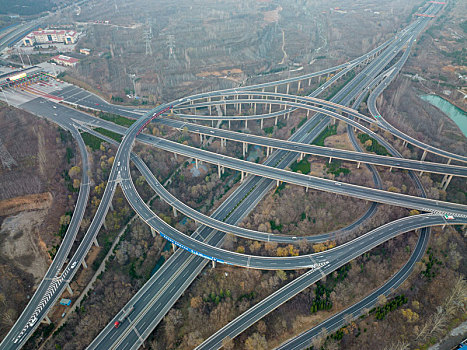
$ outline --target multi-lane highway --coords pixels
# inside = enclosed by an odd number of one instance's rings
[[[30,334],[35,330],[50,308],[61,294],[70,279],[71,264],[63,272],[62,269],[73,245],[87,205],[90,188],[88,173],[89,168],[87,151],[83,140],[80,135],[72,124],[63,122],[59,124],[71,133],[77,143],[80,152],[82,163],[82,171],[80,188],[76,205],[67,230],[60,246],[50,266],[45,275],[28,304],[16,322],[2,342],[2,349],[18,348],[25,342]]]
[[[125,137],[119,148],[101,204],[83,242],[62,275],[53,284],[54,293],[63,289],[86,254],[101,225],[117,183],[120,183],[131,205],[145,221],[168,239],[190,252],[211,260],[264,269],[310,267],[320,270],[335,268],[344,257],[337,259],[340,254],[352,260],[351,250],[357,252],[382,242],[399,233],[416,228],[449,223],[464,223],[467,212],[465,206],[404,195],[315,178],[282,170],[302,153],[313,154],[310,149],[304,152],[288,148],[294,146],[302,147],[299,143],[308,143],[322,131],[328,123],[329,110],[313,109],[319,113],[306,122],[290,139],[295,142],[284,146],[262,145],[275,150],[264,164],[250,163],[142,134],[137,135],[140,127],[160,108],[148,113],[127,130],[87,117],[76,111],[67,116],[68,123],[71,118],[77,122],[108,127],[113,131],[124,133]],[[282,259],[250,256],[244,256],[217,248],[223,237],[222,233],[214,229],[223,219],[230,230],[245,216],[273,185],[275,181],[287,181],[301,185],[383,202],[438,212],[455,213],[458,217],[448,222],[439,215],[423,215],[411,217],[404,221],[391,223],[382,231],[375,231],[364,236],[363,241],[355,240],[325,254]],[[210,223],[210,227],[202,226],[192,237],[187,237],[163,222],[141,201],[129,174],[129,163],[131,159],[138,164],[137,158],[131,156],[131,151],[136,135],[138,140],[155,145],[162,149],[207,161],[222,167],[229,167],[250,174],[258,174],[265,178],[248,176],[243,183],[213,214],[214,221],[209,221],[207,216],[198,217],[198,222]],[[164,287],[156,293],[145,286],[132,300],[136,319],[133,326],[120,328],[120,334],[106,328],[91,348],[109,348],[112,344],[120,348],[133,348],[141,343],[176,299],[207,262],[180,249],[148,283],[153,286],[154,281],[162,282]],[[335,96],[332,101],[347,104],[369,85],[409,39],[423,28],[428,19],[419,19],[399,36],[399,40],[390,41],[379,48],[380,56],[370,64]],[[272,87],[286,84],[288,89],[292,79],[279,83],[268,83],[242,89],[246,91],[256,88]],[[176,101],[174,105],[188,103],[198,98],[210,98],[217,93],[211,95],[201,94]],[[48,105],[43,101],[30,101],[21,107],[32,108],[36,114],[42,113],[31,106],[35,104]],[[463,175],[464,168],[447,166],[443,171],[458,171]],[[413,162],[399,167],[423,171]],[[287,107],[303,108],[299,102],[287,101]],[[427,163],[433,172],[444,164]],[[120,108],[121,112],[139,115],[139,111]],[[189,216],[196,216],[200,213],[183,208]],[[253,103],[257,102],[251,98],[234,102]],[[309,75],[293,80],[297,82],[313,77]],[[350,67],[348,63],[337,68],[344,68],[337,76]],[[166,200],[171,200],[166,191],[160,190]],[[238,89],[230,89],[226,94],[237,94]],[[235,139],[235,134],[217,137]],[[207,130],[205,135],[214,134],[217,130]],[[48,299],[44,304],[44,310],[51,305]],[[261,102],[277,103],[277,101],[261,99]],[[431,5],[430,10],[434,11],[441,6]],[[323,91],[324,87],[316,91],[313,96]],[[45,314],[38,314],[36,319],[41,319]],[[30,330],[21,336],[26,339]],[[310,109],[317,107],[308,105],[304,107]],[[56,121],[62,118],[55,113]],[[153,177],[149,171],[144,176]],[[139,164],[139,168],[144,170],[143,164]],[[346,123],[353,125],[349,118]],[[240,142],[255,143],[236,139]],[[253,230],[257,234],[268,235]],[[161,184],[153,183],[156,188]],[[351,156],[358,156],[354,151]],[[146,304],[141,298],[143,294]]]

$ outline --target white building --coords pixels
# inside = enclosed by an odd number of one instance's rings
[[[35,44],[49,44],[58,43],[69,44],[73,44],[77,41],[78,35],[77,31],[69,30],[41,30],[39,31],[33,31],[23,38],[23,44],[26,46],[32,46]]]

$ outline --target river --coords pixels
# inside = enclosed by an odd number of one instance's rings
[[[467,115],[464,111],[452,104],[446,100],[436,95],[427,94],[419,96],[424,100],[435,106],[447,115],[453,120],[467,138]]]

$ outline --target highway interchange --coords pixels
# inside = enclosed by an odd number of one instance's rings
[[[82,261],[99,230],[116,186],[120,183],[128,200],[138,214],[150,225],[170,240],[195,254],[202,254],[212,260],[244,266],[265,269],[315,267],[307,275],[311,276],[307,282],[318,280],[322,275],[335,270],[342,261],[349,261],[363,252],[397,235],[417,228],[448,224],[465,224],[466,207],[417,197],[399,196],[391,197],[389,203],[436,212],[456,213],[456,219],[447,221],[442,215],[427,214],[401,219],[376,229],[359,238],[325,253],[282,259],[241,255],[216,248],[222,241],[223,233],[204,225],[193,234],[193,239],[183,235],[163,222],[142,202],[129,175],[130,159],[137,163],[137,158],[131,156],[131,151],[139,126],[158,109],[149,112],[127,130],[109,124],[61,106],[66,112],[54,118],[48,102],[37,99],[20,106],[61,123],[98,125],[120,133],[125,133],[125,137],[118,150],[106,190],[93,222],[78,250],[70,260],[66,276],[55,285],[57,291],[62,290],[75,273],[77,265]],[[264,176],[248,176],[237,191],[214,212],[212,218],[219,223],[224,219],[229,228],[222,228],[223,232],[231,232],[233,227],[252,209],[265,193],[279,181],[288,181],[312,188],[318,188],[344,194],[351,192],[353,196],[359,196],[355,185],[324,181],[299,174],[273,168],[283,168],[302,153],[313,154],[319,150],[307,148],[297,152],[293,147],[308,147],[308,143],[322,131],[329,121],[327,110],[320,110],[324,114],[317,114],[310,119],[293,136],[290,143],[271,140],[276,144],[269,144],[257,137],[251,144],[258,144],[275,149],[264,165],[247,162],[189,147],[146,135],[140,134],[137,139],[167,150],[252,174]],[[206,264],[206,260],[179,249],[129,303],[136,306],[133,315],[135,322],[129,329],[125,324],[117,331],[107,326],[89,348],[137,348],[157,324],[165,313]],[[382,69],[402,47],[405,41],[400,40],[386,45],[388,53],[383,53],[362,71],[364,78],[355,79],[344,87],[334,100],[344,105],[348,103],[367,85],[371,83]],[[206,136],[218,132],[217,137],[234,139],[244,135],[223,130],[204,127]],[[418,33],[429,20],[419,18],[402,37],[409,38]],[[439,164],[434,166],[427,162],[420,163],[433,168],[445,167],[443,174],[451,174],[456,168],[464,177],[465,168]],[[413,169],[419,162],[405,163],[399,159],[400,167],[420,171],[431,171],[419,168]],[[258,196],[248,196],[254,199],[240,200],[240,204],[232,213],[230,208],[238,203],[243,193],[256,193]],[[364,188],[366,200],[369,192],[383,196],[393,196],[388,192]],[[7,349],[18,347],[7,343],[5,338],[0,347]],[[180,100],[166,106],[190,102],[193,97]],[[26,308],[18,323],[24,322],[29,314]],[[310,134],[304,131],[312,124],[317,125]],[[165,287],[155,290],[149,287],[155,283]],[[295,108],[304,106],[290,101],[288,105]],[[43,307],[44,313],[36,315],[39,320],[44,317],[47,307]],[[278,291],[277,294],[283,298],[291,294]],[[253,321],[243,321],[242,327],[249,326]],[[253,312],[257,317],[267,310]],[[366,161],[366,154],[361,163],[379,164]],[[21,339],[22,344],[27,337],[26,332]],[[201,129],[200,125],[191,124],[190,128],[197,127]],[[170,124],[170,119],[164,118],[163,122]],[[149,180],[153,174],[145,173]],[[190,212],[189,216],[195,217],[196,213]],[[192,132],[203,133],[195,128]],[[237,93],[231,90],[225,94]],[[191,123],[181,123],[184,127]],[[250,99],[244,103],[253,103]],[[145,168],[139,163],[139,169]],[[44,109],[36,108],[39,104]],[[44,293],[38,289],[37,294]],[[381,158],[373,161],[381,162]],[[376,200],[384,202],[384,198]]]

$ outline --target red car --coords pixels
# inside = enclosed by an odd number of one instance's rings
[[[115,321],[114,326],[116,328],[118,328],[120,326],[120,322],[119,321]]]

